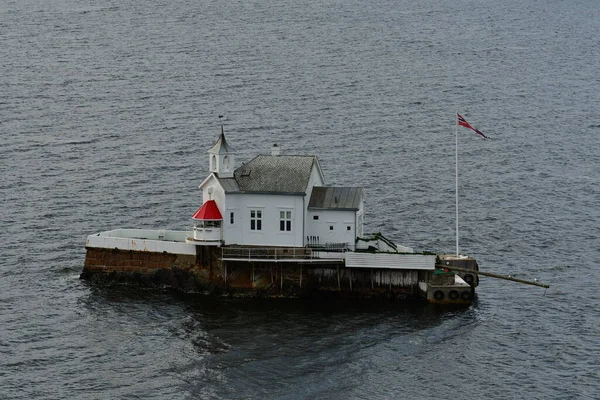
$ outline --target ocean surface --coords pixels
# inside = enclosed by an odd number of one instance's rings
[[[0,8],[0,399],[483,399],[599,399],[600,393],[600,5],[597,0],[314,1],[2,0]],[[185,229],[202,200],[197,187],[208,173],[207,151],[220,134],[219,114],[239,164],[279,143],[285,154],[316,154],[329,184],[365,186],[367,197],[366,228],[419,250],[454,252],[455,115],[457,111],[492,140],[483,140],[464,127],[458,130],[460,182],[460,251],[476,258],[482,270],[550,284],[550,290],[482,277],[476,302],[465,310],[389,302],[336,304],[279,300],[253,301],[208,298],[126,286],[102,286],[80,281],[86,235],[119,227]]]

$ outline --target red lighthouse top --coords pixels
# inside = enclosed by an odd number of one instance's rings
[[[221,214],[215,201],[213,200],[209,200],[204,203],[200,209],[198,209],[192,217],[193,219],[202,220],[221,220],[223,219]]]

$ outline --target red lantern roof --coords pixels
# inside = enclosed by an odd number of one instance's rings
[[[201,208],[197,210],[195,214],[191,217],[194,219],[201,220],[221,220],[223,219],[221,214],[215,201],[213,200],[208,200],[203,204]]]

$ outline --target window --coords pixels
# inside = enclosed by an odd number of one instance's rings
[[[250,210],[250,229],[253,231],[261,231],[262,229],[262,210]]]
[[[211,158],[210,166],[210,170],[213,171],[216,169],[217,159],[215,155],[212,155]]]
[[[351,226],[347,226],[347,231],[351,231]]]
[[[202,221],[198,221],[195,226],[197,228],[220,228],[221,226],[221,221],[213,220],[204,221],[200,220]]]
[[[292,212],[290,211],[280,211],[280,231],[291,231],[291,226],[292,220],[291,222]]]
[[[229,156],[225,155],[223,159],[223,163],[224,171],[229,171],[230,169],[230,160]]]
[[[334,228],[333,225],[330,225],[329,228],[331,230],[335,229]]]
[[[230,212],[230,224],[233,225],[234,223],[234,212]]]
[[[317,215],[313,215],[313,220],[319,220],[319,216]]]

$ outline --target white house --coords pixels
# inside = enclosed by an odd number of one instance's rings
[[[235,151],[228,145],[223,129],[216,143],[209,151],[209,175],[199,186],[203,193],[203,204],[214,200],[223,218],[221,229],[221,243],[229,245],[276,246],[333,246],[354,249],[356,238],[363,235],[364,193],[363,187],[327,187],[317,156],[282,155],[278,146],[274,145],[270,155],[259,155],[235,169]],[[194,239],[203,241],[202,230],[196,229]],[[214,238],[214,229],[211,238],[206,237],[206,241]]]

